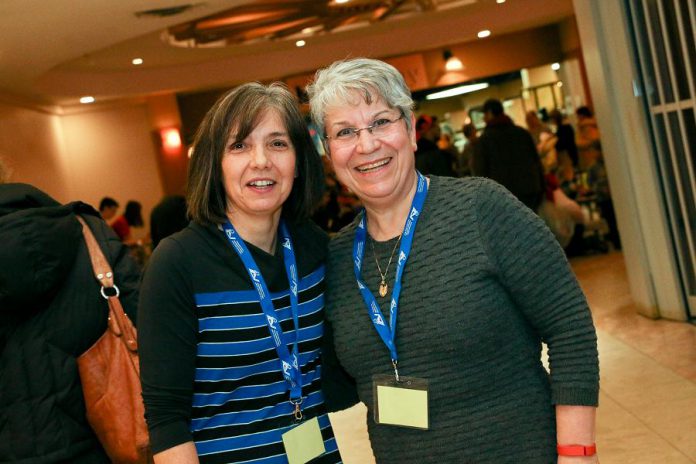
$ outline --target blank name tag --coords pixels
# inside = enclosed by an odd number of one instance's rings
[[[391,425],[428,430],[429,426],[428,399],[428,380],[410,377],[400,377],[400,381],[396,382],[394,376],[386,375],[374,375],[373,380],[373,391],[375,400],[374,411],[374,419],[377,424]]]
[[[289,464],[304,464],[321,455],[325,452],[325,446],[317,418],[315,417],[300,424],[282,435],[282,438]]]

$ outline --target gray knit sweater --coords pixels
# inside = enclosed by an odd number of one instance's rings
[[[372,374],[393,374],[389,353],[372,324],[354,278],[352,248],[357,221],[342,230],[331,243],[327,277],[327,316],[333,325],[335,346],[341,364],[356,380],[360,398],[368,407],[368,429],[377,463],[556,463],[554,404],[597,405],[599,373],[595,331],[587,302],[558,244],[541,220],[497,183],[481,178],[455,179],[431,176],[428,196],[416,229],[413,247],[404,271],[396,337],[400,375],[428,378],[430,385],[430,430],[426,431],[374,424]],[[371,247],[366,245],[362,277],[375,296],[380,281]],[[540,361],[541,341],[549,345],[551,376],[547,375]],[[377,299],[388,318],[388,297]],[[388,279],[391,290],[395,273],[390,269]]]

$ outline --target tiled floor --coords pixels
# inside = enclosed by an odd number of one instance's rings
[[[637,314],[631,302],[623,259],[619,252],[607,255],[573,259],[572,265],[588,297],[598,332],[601,375],[600,407],[598,411],[597,442],[602,464],[696,464],[696,325],[662,320],[651,320]],[[362,404],[331,416],[345,464],[374,464],[365,425],[366,408]]]

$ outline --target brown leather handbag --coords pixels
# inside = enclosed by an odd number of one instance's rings
[[[118,464],[143,464],[153,462],[149,448],[149,438],[145,420],[139,371],[138,347],[136,330],[124,311],[119,299],[119,290],[115,284],[112,270],[93,234],[83,219],[78,217],[82,225],[84,238],[88,248],[95,276],[101,285],[101,295],[108,301],[109,311],[107,331],[87,351],[78,357],[77,361],[85,402],[87,419],[112,462]]]

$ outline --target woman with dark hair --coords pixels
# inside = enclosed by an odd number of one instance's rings
[[[123,215],[119,216],[111,225],[114,230],[123,243],[130,245],[135,243],[131,233],[131,227],[143,227],[142,206],[139,202],[131,200],[127,204]]]
[[[322,194],[323,176],[321,161],[293,96],[282,84],[263,85],[251,82],[226,93],[208,112],[196,133],[188,176],[188,213],[192,220],[187,228],[161,241],[152,256],[143,282],[139,319],[141,373],[146,414],[156,463],[239,462],[272,463],[305,462],[333,464],[341,461],[321,394],[321,345],[323,337],[324,265],[327,236],[306,220]]]

